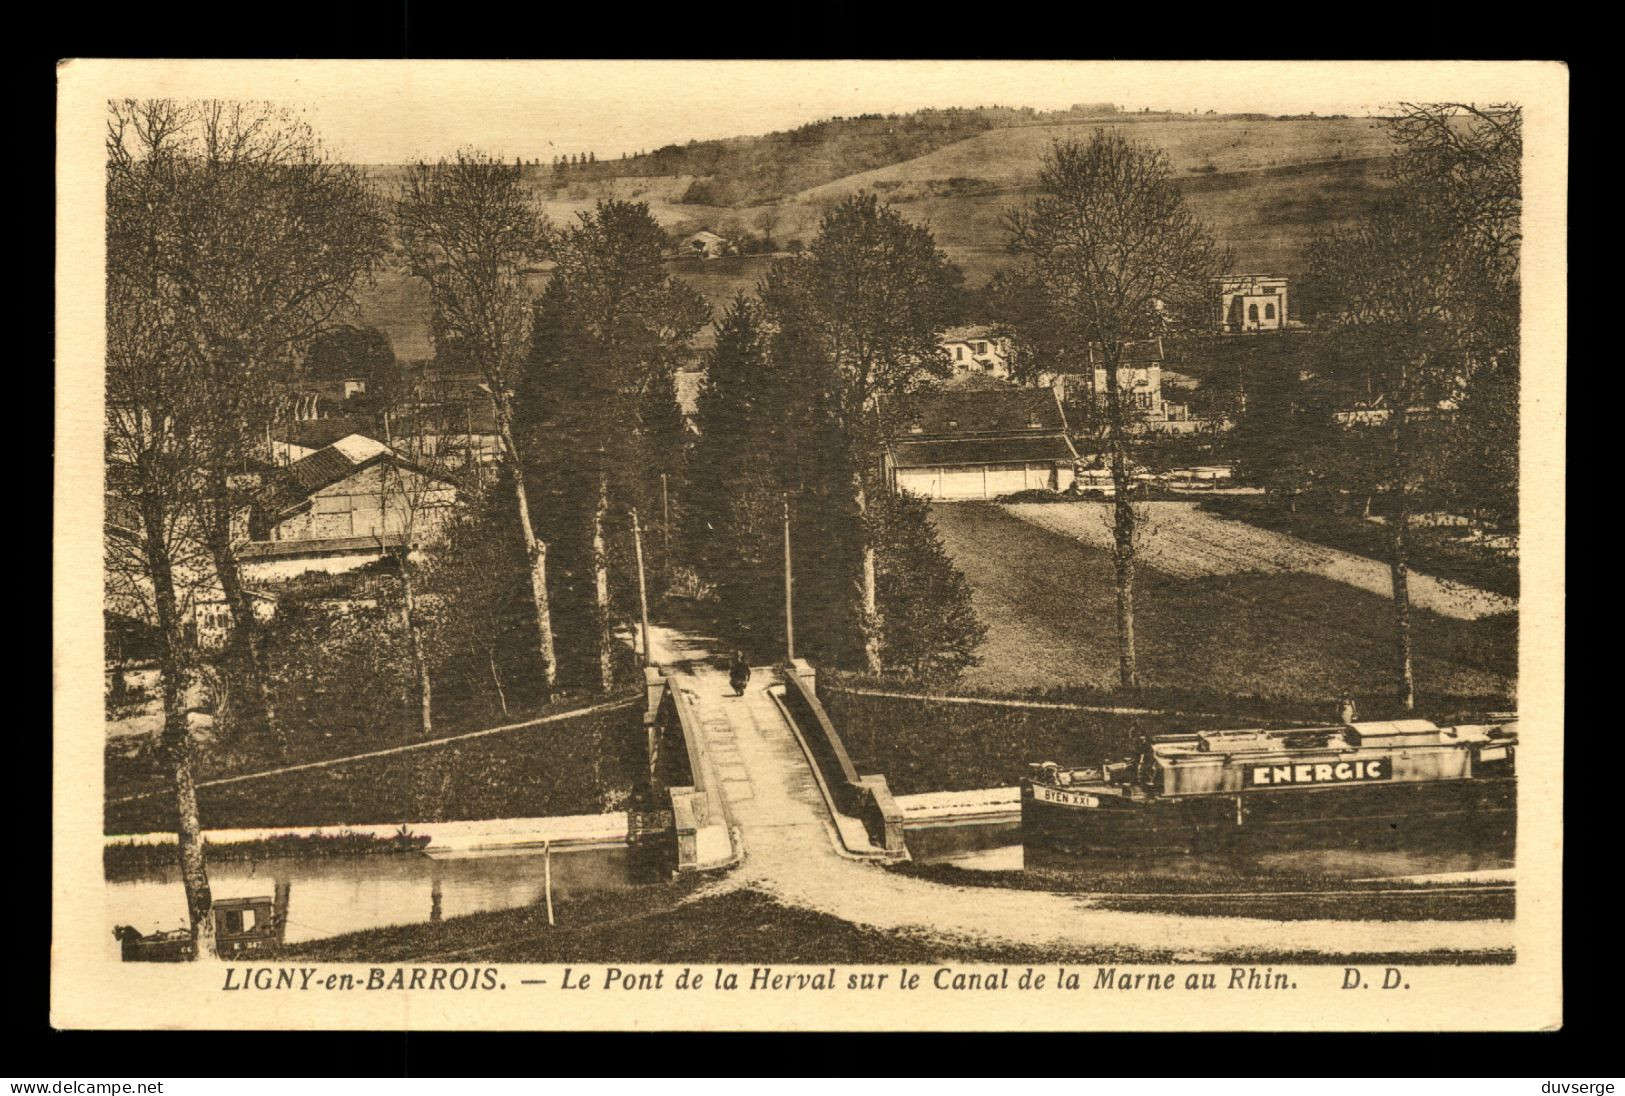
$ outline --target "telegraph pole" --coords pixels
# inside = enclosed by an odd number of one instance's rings
[[[662,523],[664,556],[663,561],[664,581],[669,594],[671,581],[670,519],[668,485],[668,473],[661,472],[663,522]]]
[[[793,623],[793,580],[791,546],[791,528],[787,492],[782,498],[783,510],[784,544],[784,579],[786,642],[787,661],[795,658]]]
[[[643,555],[642,550],[640,528],[636,509],[632,508],[630,512],[638,574],[640,603],[643,638],[642,667],[647,668],[652,664],[650,646],[650,635],[649,618]]]

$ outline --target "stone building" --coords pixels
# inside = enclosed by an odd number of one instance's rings
[[[1232,334],[1282,330],[1288,325],[1288,283],[1285,277],[1251,274],[1235,274],[1215,279],[1219,327],[1224,334]]]

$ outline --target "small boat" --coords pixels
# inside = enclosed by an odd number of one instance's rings
[[[1462,846],[1511,852],[1515,837],[1517,724],[1515,716],[1503,722],[1443,727],[1418,719],[1287,730],[1224,730],[1150,738],[1134,758],[1069,771],[1052,762],[1036,764],[1022,786],[1023,839],[1026,847],[1081,854],[1134,856],[1218,852],[1237,849],[1372,848]]]
[[[288,886],[278,885],[276,896],[218,899],[213,902],[211,911],[219,957],[228,958],[282,944],[287,920]],[[190,929],[185,927],[145,934],[131,925],[116,926],[112,933],[120,944],[122,961],[161,962],[182,962],[194,958],[194,945]]]

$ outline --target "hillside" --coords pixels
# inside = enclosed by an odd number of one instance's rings
[[[1271,118],[1240,116],[1043,114],[1019,109],[983,108],[830,120],[784,133],[669,146],[642,156],[566,168],[562,174],[545,165],[526,165],[525,177],[556,224],[609,197],[647,202],[655,219],[675,236],[706,227],[736,240],[769,237],[781,247],[812,239],[825,209],[848,194],[872,190],[931,231],[974,288],[1013,260],[1006,248],[1004,214],[1032,197],[1042,156],[1057,139],[1085,139],[1097,128],[1115,129],[1165,152],[1189,204],[1234,254],[1233,268],[1301,276],[1311,234],[1356,216],[1378,192],[1390,145],[1377,120],[1364,118]],[[362,321],[383,327],[403,357],[429,356],[425,294],[399,272],[386,272],[364,297]],[[737,290],[752,290],[772,257],[745,256],[709,262],[683,260],[672,270],[692,280],[718,313]],[[387,190],[400,175],[396,166],[380,165],[368,169]]]

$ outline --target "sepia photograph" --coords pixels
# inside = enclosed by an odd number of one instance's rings
[[[676,1029],[1536,1029],[1560,1025],[1567,70],[1539,62],[79,62],[59,67],[54,1022],[58,1027],[625,1027],[641,1002]]]

